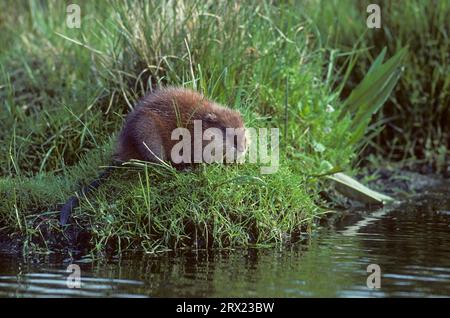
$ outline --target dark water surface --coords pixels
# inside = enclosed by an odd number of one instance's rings
[[[67,287],[67,262],[54,256],[36,261],[0,253],[0,296],[33,297],[46,296],[56,297],[77,296],[156,297],[194,296],[199,297],[311,297],[338,297],[450,296],[450,193],[441,192],[418,196],[396,208],[358,214],[347,213],[347,217],[333,226],[322,226],[309,242],[281,248],[223,251],[166,253],[159,256],[143,255],[109,261],[91,263],[82,261],[77,263],[81,269],[81,289],[71,289]],[[366,286],[368,264],[378,264],[381,270],[381,289],[371,289]]]

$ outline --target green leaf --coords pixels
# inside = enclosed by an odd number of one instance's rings
[[[384,59],[386,51],[386,47],[384,47],[382,51],[375,60],[371,66],[368,71],[368,74],[372,72],[374,70],[378,68],[382,63]]]
[[[360,108],[352,121],[351,128],[355,129],[362,123],[366,123],[367,119],[370,119],[371,116],[378,111],[388,98],[396,84],[400,75],[400,69],[396,69],[394,74],[390,77],[385,85],[384,85],[382,90],[376,95],[374,95],[372,99],[367,102],[367,104]]]
[[[365,105],[370,109],[370,102],[376,96],[386,89],[384,89],[389,80],[400,66],[402,60],[406,54],[406,47],[398,52],[391,58],[383,64],[380,64],[384,55],[385,51],[383,50],[374,62],[369,71],[361,82],[352,92],[345,102],[342,110],[338,118],[340,120],[348,113],[354,113],[358,107]]]
[[[394,199],[388,196],[370,189],[351,177],[342,173],[336,173],[325,178],[332,180],[335,184],[338,191],[345,196],[352,199],[368,204],[383,204],[394,201]]]

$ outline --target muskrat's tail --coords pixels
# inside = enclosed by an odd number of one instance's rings
[[[109,166],[104,171],[99,174],[99,176],[88,185],[83,187],[77,194],[69,198],[69,199],[61,209],[60,220],[60,225],[65,225],[69,219],[72,211],[75,208],[79,205],[79,196],[86,195],[100,186],[109,176],[113,170],[115,166]]]

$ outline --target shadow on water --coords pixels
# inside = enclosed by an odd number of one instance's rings
[[[184,251],[156,256],[143,255],[93,263],[78,262],[81,269],[81,289],[71,289],[67,287],[66,262],[58,257],[36,262],[0,254],[0,296],[45,296],[68,297],[74,296],[155,297],[310,297],[341,297],[433,296],[450,296],[450,197],[447,188],[443,191],[416,196],[395,207],[357,215],[348,212],[350,216],[331,226],[321,227],[309,242],[279,249],[256,249],[209,251]],[[366,269],[369,264],[379,264],[381,271],[381,289],[371,289],[366,286],[368,274]]]

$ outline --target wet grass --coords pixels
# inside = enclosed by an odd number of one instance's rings
[[[371,113],[362,121],[352,112],[341,112],[343,103],[334,84],[341,74],[329,66],[330,49],[323,44],[316,24],[305,16],[302,6],[265,2],[249,4],[196,1],[191,2],[145,3],[128,1],[82,2],[82,29],[69,29],[66,25],[65,5],[61,2],[22,1],[18,3],[5,1],[0,4],[0,37],[3,47],[0,53],[1,142],[0,147],[0,230],[12,237],[21,237],[27,247],[45,246],[49,233],[62,233],[57,223],[59,207],[80,185],[93,179],[101,167],[108,165],[115,137],[125,116],[141,96],[154,86],[168,84],[195,88],[215,100],[241,111],[248,127],[279,127],[281,135],[280,168],[276,174],[260,175],[260,163],[234,166],[202,165],[193,170],[180,172],[166,167],[138,163],[117,169],[112,178],[91,196],[82,198],[81,205],[74,213],[73,225],[87,230],[90,249],[101,251],[109,246],[116,250],[138,248],[150,252],[183,247],[218,247],[283,244],[301,236],[327,208],[319,194],[322,189],[319,175],[339,170],[349,170],[367,139],[364,135]],[[344,57],[356,54],[353,50],[339,53]],[[356,122],[359,129],[355,135]]]

